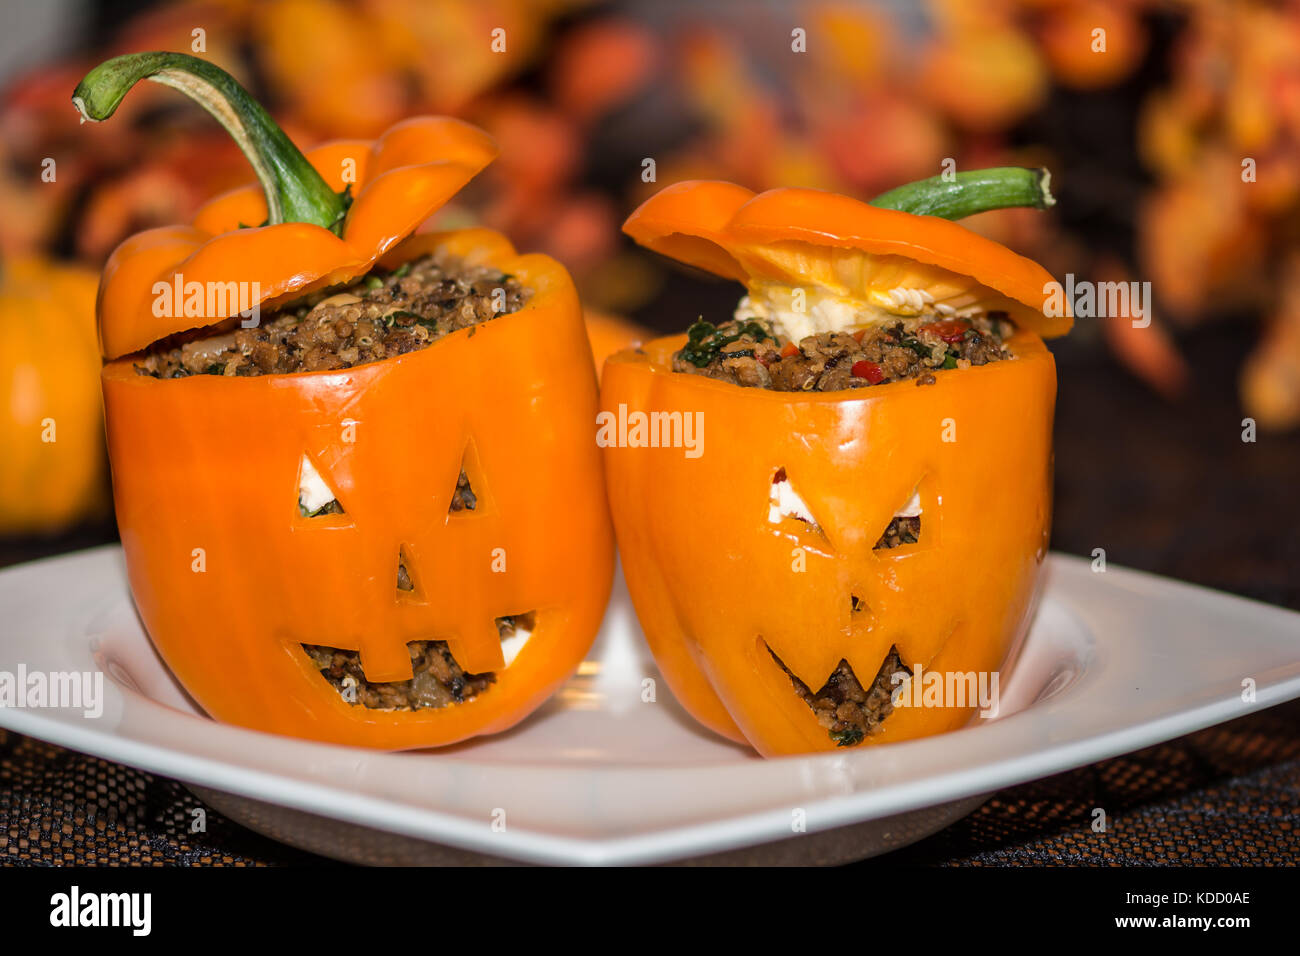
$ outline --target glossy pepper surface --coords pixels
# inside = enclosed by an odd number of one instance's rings
[[[780,189],[758,195],[731,184],[696,181],[667,188],[635,212],[624,229],[651,249],[745,283],[751,294],[771,287],[833,292],[871,309],[894,287],[922,288],[955,307],[1007,310],[1019,327],[1005,344],[1015,358],[978,367],[936,372],[932,386],[906,380],[839,392],[784,392],[748,388],[672,370],[672,357],[686,336],[669,336],[611,357],[603,370],[601,405],[607,421],[672,422],[675,415],[698,422],[698,448],[648,447],[649,441],[609,440],[605,451],[611,507],[630,594],[660,669],[680,702],[703,724],[768,756],[833,749],[840,745],[796,692],[785,668],[816,692],[844,660],[866,688],[893,647],[907,668],[948,673],[998,671],[1025,630],[1047,546],[1055,369],[1040,336],[1068,330],[1070,317],[1043,315],[1044,287],[1052,279],[1041,267],[951,222],[808,190]],[[896,707],[865,744],[902,740],[957,728],[970,719],[972,707]],[[886,551],[873,548],[892,518],[916,493],[922,510],[919,540]],[[774,519],[771,508],[773,482],[782,472],[815,520]]]
[[[344,170],[355,169],[354,200],[343,218],[248,227],[269,217],[267,202],[250,187],[205,207],[192,227],[150,231],[124,243],[106,269],[100,300],[101,339],[110,358],[196,324],[160,323],[146,308],[153,283],[179,270],[187,279],[261,281],[269,304],[437,251],[512,275],[532,293],[520,310],[447,335],[425,349],[348,369],[240,378],[207,374],[163,381],[137,373],[132,355],[109,363],[102,374],[118,521],[133,595],[149,635],[186,690],[217,719],[276,733],[389,749],[435,746],[507,729],[531,712],[575,670],[598,630],[612,577],[613,549],[599,456],[591,437],[597,388],[579,302],[568,272],[546,256],[517,254],[506,239],[486,229],[407,235],[493,155],[485,135],[457,121],[430,119],[401,123],[374,143],[328,143],[305,158],[328,192],[344,193]],[[312,664],[303,643],[357,651],[368,683],[412,679],[408,641],[443,640],[465,673],[495,675],[479,695],[440,708],[377,710],[347,701]],[[298,507],[305,461],[336,496],[343,513],[308,517]],[[536,612],[531,636],[508,664],[494,619]],[[475,509],[452,512],[449,506],[463,468],[478,500]],[[398,564],[406,567],[413,589],[396,588]],[[230,323],[229,316],[204,316],[198,325]]]

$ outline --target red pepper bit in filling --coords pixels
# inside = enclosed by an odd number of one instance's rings
[[[854,377],[865,379],[872,384],[878,384],[885,378],[881,366],[877,363],[866,360],[859,360],[852,365],[851,372]]]
[[[972,327],[969,321],[962,319],[953,319],[928,323],[921,326],[921,330],[928,332],[949,343],[956,343],[962,341],[967,331]]]

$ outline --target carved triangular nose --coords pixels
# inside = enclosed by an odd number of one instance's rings
[[[406,547],[399,547],[397,558],[396,597],[400,602],[413,603],[424,603],[425,597],[424,591],[421,585],[421,575]]]
[[[453,494],[449,510],[452,513],[475,510],[477,506],[477,496],[474,491],[471,483],[463,467],[458,478],[456,488]]]
[[[448,518],[462,517],[482,514],[488,510],[487,484],[482,472],[474,442],[470,438],[463,453],[461,469],[451,496],[448,512]]]
[[[852,639],[871,632],[874,628],[876,623],[876,616],[865,598],[855,594],[850,594],[850,632]]]

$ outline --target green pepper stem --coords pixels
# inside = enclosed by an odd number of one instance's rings
[[[312,223],[339,233],[348,204],[344,195],[334,192],[301,152],[258,103],[229,73],[210,63],[185,54],[170,52],[148,52],[118,56],[95,67],[80,81],[71,99],[84,120],[99,122],[111,117],[132,86],[145,78],[181,91],[207,110],[236,141],[255,171],[266,197],[269,224],[288,222]]]
[[[881,194],[869,202],[874,206],[953,220],[989,210],[1012,207],[1029,207],[1044,209],[1054,205],[1055,200],[1050,191],[1050,172],[1044,168],[997,167],[958,173],[949,179],[939,176],[910,183]]]

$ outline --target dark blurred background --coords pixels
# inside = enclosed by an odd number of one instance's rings
[[[250,178],[241,154],[210,118],[170,91],[143,84],[109,124],[79,126],[69,94],[86,69],[112,54],[147,49],[192,50],[231,71],[260,97],[299,145],[377,133],[412,112],[451,112],[486,127],[502,146],[502,158],[438,218],[449,225],[480,221],[567,263],[581,287],[598,352],[648,329],[678,331],[698,316],[727,317],[740,289],[657,261],[619,233],[621,220],[652,191],[684,178],[722,178],[754,188],[809,185],[867,198],[908,180],[935,175],[946,157],[962,168],[1006,164],[1048,165],[1059,204],[1049,213],[1015,210],[976,216],[966,224],[1039,260],[1059,278],[1151,281],[1156,320],[1144,330],[1126,320],[1081,319],[1068,339],[1052,343],[1060,367],[1054,547],[1196,582],[1300,608],[1300,505],[1300,269],[1300,147],[1300,6],[1274,2],[1154,2],[1150,0],[1019,0],[850,3],[546,2],[383,0],[183,0],[175,3],[59,2],[5,3],[0,41],[0,254],[4,261],[0,403],[0,564],[114,540],[95,389],[82,387],[96,359],[91,308],[96,273],[115,244],[137,229],[187,219],[206,198]],[[32,451],[34,429],[57,406],[61,441]],[[76,314],[33,295],[36,286],[75,288]],[[79,327],[83,355],[52,348],[61,324]],[[505,29],[506,52],[490,51],[492,29]],[[656,182],[642,182],[643,160],[655,159]],[[804,30],[807,52],[792,51],[793,30]],[[1254,181],[1242,181],[1243,161],[1253,160]]]

